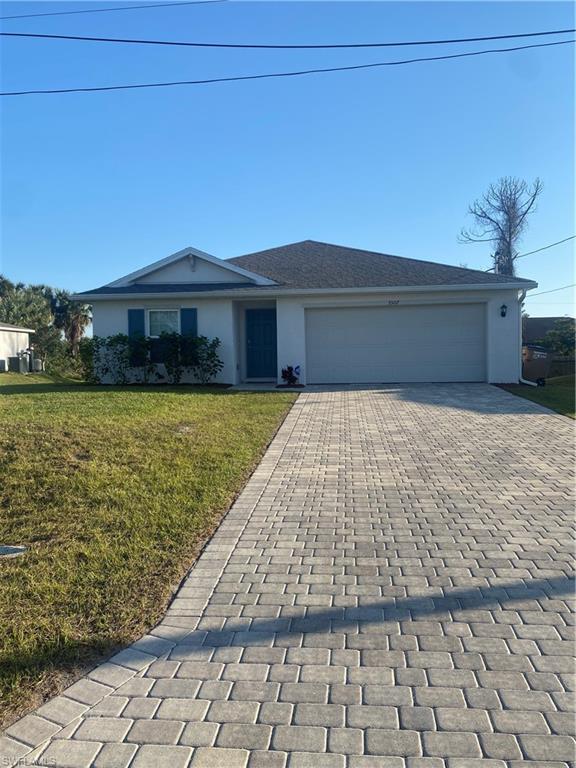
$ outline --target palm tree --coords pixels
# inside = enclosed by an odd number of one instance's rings
[[[79,343],[83,336],[86,328],[92,321],[91,309],[90,305],[71,300],[69,292],[61,290],[56,290],[52,298],[52,308],[54,315],[54,325],[62,331],[66,340],[69,344],[71,353],[73,357],[77,357]]]
[[[79,343],[83,336],[86,328],[91,323],[92,319],[91,309],[90,305],[77,302],[72,302],[71,309],[69,315],[69,322],[68,333],[66,335],[67,340],[70,344],[72,356],[76,357],[78,353]]]

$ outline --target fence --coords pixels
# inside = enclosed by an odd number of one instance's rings
[[[575,365],[576,361],[574,359],[562,357],[557,357],[552,360],[549,375],[550,378],[555,377],[571,375],[575,373]]]

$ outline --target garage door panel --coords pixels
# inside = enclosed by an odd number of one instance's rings
[[[484,381],[486,377],[485,362],[485,310],[483,304],[463,304],[459,305],[307,309],[306,315],[307,363],[307,380],[311,383],[354,383],[420,381]]]

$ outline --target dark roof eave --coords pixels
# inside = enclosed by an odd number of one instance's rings
[[[361,294],[376,293],[415,293],[476,291],[480,292],[508,290],[531,290],[539,286],[536,282],[523,279],[518,279],[503,283],[497,283],[418,285],[384,286],[378,286],[319,288],[307,288],[272,286],[255,286],[220,289],[216,289],[209,291],[186,291],[135,293],[122,292],[118,291],[107,293],[86,292],[72,295],[71,299],[81,301],[90,301],[122,299],[207,298],[232,297],[240,295],[260,295],[264,294],[276,296],[291,295]]]

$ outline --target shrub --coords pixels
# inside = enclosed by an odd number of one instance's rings
[[[575,320],[567,317],[558,319],[554,324],[554,328],[546,333],[543,340],[536,342],[565,357],[569,357],[574,355],[575,347],[575,335],[576,333]]]
[[[70,346],[66,341],[61,340],[57,343],[53,344],[48,355],[44,359],[44,370],[49,374],[56,377],[60,376],[62,377],[77,376],[82,373],[82,367],[78,357],[71,356]],[[34,347],[34,356],[36,356],[36,350]],[[37,356],[42,359],[40,355]]]
[[[106,338],[104,342],[99,349],[99,354],[96,362],[98,367],[98,371],[101,378],[111,377],[113,384],[125,385],[129,382],[128,371],[130,367],[130,348],[129,337],[125,334],[117,334]]]
[[[194,374],[197,380],[202,384],[207,384],[223,369],[223,363],[218,356],[217,350],[221,343],[218,336],[211,340],[204,336],[198,337],[197,354],[197,361],[193,368]]]
[[[183,372],[183,368],[181,350],[181,336],[177,333],[162,333],[157,345],[158,357],[164,364],[171,384],[179,384],[181,380]]]
[[[79,356],[81,369],[84,380],[88,383],[98,383],[99,379],[95,369],[95,363],[96,351],[99,345],[100,341],[99,337],[93,337],[91,338],[83,338],[79,344]]]
[[[79,354],[84,379],[89,383],[110,383],[122,385],[130,383],[149,383],[154,378],[158,380],[164,378],[158,371],[158,365],[162,363],[165,367],[168,380],[172,384],[179,384],[185,372],[194,377],[200,384],[208,384],[222,369],[224,365],[216,353],[221,341],[217,338],[209,339],[203,336],[182,335],[175,333],[163,333],[158,339],[141,336],[129,337],[123,334],[107,337],[96,337],[81,340],[79,348]]]
[[[283,380],[287,386],[295,386],[298,382],[298,376],[296,371],[293,366],[288,366],[282,369],[281,376]]]
[[[128,337],[129,355],[129,359],[131,370],[131,379],[137,379],[139,383],[149,384],[153,376],[157,376],[156,366],[151,359],[151,355],[152,339],[141,335]]]

